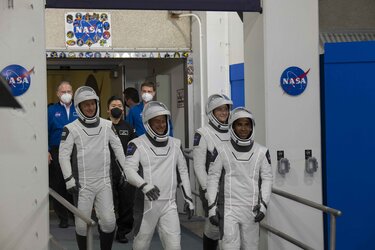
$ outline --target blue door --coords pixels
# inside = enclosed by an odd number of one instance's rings
[[[374,214],[375,206],[375,84],[374,76],[375,68],[375,42],[356,42],[354,43],[342,43],[326,44],[325,48],[324,65],[325,76],[323,90],[323,130],[325,134],[323,140],[325,149],[325,193],[327,205],[342,211],[343,215],[337,219],[337,249],[343,250],[366,249],[375,249],[374,241],[375,237],[375,218]]]
[[[241,64],[234,64],[230,65],[230,74],[231,94],[231,98],[233,102],[233,108],[234,108],[245,105],[244,94],[244,63],[239,63]]]

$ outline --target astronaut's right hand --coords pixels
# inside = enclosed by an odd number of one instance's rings
[[[209,220],[211,224],[215,226],[219,226],[220,217],[219,212],[216,207],[215,205],[214,207],[212,207],[209,211]]]
[[[209,219],[210,223],[215,226],[219,226],[219,218],[218,214],[213,215],[215,216],[210,216]]]
[[[145,183],[140,187],[142,191],[147,197],[150,201],[153,201],[158,199],[160,195],[160,191],[158,187],[154,185],[150,185],[150,184]]]
[[[71,176],[66,179],[65,180],[66,188],[69,193],[72,194],[78,193],[79,189],[79,186],[77,186],[75,179],[73,176]]]

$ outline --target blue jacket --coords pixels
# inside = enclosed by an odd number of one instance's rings
[[[128,115],[126,116],[126,120],[136,131],[137,136],[140,136],[146,133],[145,129],[143,125],[142,118],[142,113],[144,106],[143,102],[141,102],[131,108],[130,109]],[[173,137],[173,126],[171,120],[169,120],[170,131],[169,135]]]
[[[55,104],[48,107],[48,148],[50,151],[51,147],[58,147],[60,143],[62,131],[63,131],[64,126],[70,123],[78,118],[78,116],[74,107],[74,106],[73,102],[70,107],[70,112],[69,119],[68,119],[65,107],[59,102]]]

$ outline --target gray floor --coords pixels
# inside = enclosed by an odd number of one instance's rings
[[[62,249],[71,250],[77,250],[78,248],[75,239],[75,231],[74,226],[72,221],[69,221],[70,225],[68,228],[64,229],[59,228],[58,225],[59,221],[55,215],[53,211],[50,214],[50,233],[53,238],[50,244],[50,250],[58,250]],[[203,227],[204,222],[202,218],[194,218],[188,222],[184,215],[180,215],[181,227],[181,243],[182,249],[202,249],[202,240],[201,238]],[[132,236],[130,233],[129,237],[130,241],[125,244],[114,241],[112,249],[115,250],[120,249],[124,250],[128,249],[132,249]],[[150,248],[152,250],[156,250],[163,249],[157,232],[156,232],[152,240]],[[99,235],[97,230],[95,228],[94,233],[94,249],[99,250],[100,248]],[[58,245],[52,243],[57,241]]]

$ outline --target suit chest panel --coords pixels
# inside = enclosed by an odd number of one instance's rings
[[[224,159],[223,164],[227,175],[235,177],[238,179],[247,179],[258,178],[259,174],[259,167],[257,163],[257,153],[253,150],[246,152],[240,152],[233,150],[226,150],[225,154],[220,156]]]

